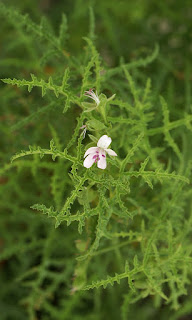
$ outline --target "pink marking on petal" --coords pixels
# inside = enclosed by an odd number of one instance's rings
[[[98,148],[96,147],[92,147],[90,148],[85,152],[84,157],[85,157],[89,154],[90,154],[94,155],[96,152]]]
[[[93,165],[94,161],[94,159],[92,159],[92,154],[89,154],[85,159],[83,165],[85,166],[83,167],[89,168]]]
[[[105,169],[107,165],[106,161],[106,157],[101,157],[101,158],[97,163],[98,168],[103,169]]]
[[[103,157],[105,158],[105,155],[103,153],[102,156]]]
[[[97,154],[96,154],[91,158],[95,160],[94,161],[96,164],[100,159],[99,155]]]
[[[99,155],[96,159],[95,157],[95,163],[96,163],[100,160]]]

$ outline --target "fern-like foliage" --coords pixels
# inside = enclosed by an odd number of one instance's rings
[[[164,59],[158,45],[151,44],[149,49],[144,48],[130,56],[124,55],[117,64],[117,52],[122,48],[115,36],[109,15],[104,3],[98,5],[98,11],[87,7],[87,17],[90,23],[86,35],[82,40],[80,54],[77,48],[78,37],[68,39],[67,16],[62,11],[60,26],[54,25],[45,17],[38,24],[31,17],[1,3],[0,14],[4,21],[6,31],[19,36],[18,44],[14,41],[4,53],[15,50],[15,58],[6,58],[4,67],[14,65],[16,72],[2,72],[2,110],[4,115],[0,119],[0,126],[2,130],[2,150],[0,154],[3,164],[0,169],[1,199],[2,215],[0,219],[0,277],[3,281],[0,308],[7,310],[12,297],[19,306],[15,312],[15,319],[48,319],[52,320],[89,319],[103,319],[104,314],[113,319],[141,319],[136,315],[137,309],[142,308],[141,300],[145,301],[151,310],[161,310],[161,306],[167,310],[167,318],[178,319],[171,314],[184,315],[186,310],[192,311],[187,296],[190,290],[191,268],[191,231],[192,221],[190,184],[192,167],[190,146],[192,125],[192,118],[190,106],[190,87],[186,87],[186,109],[179,108],[173,98],[174,82],[170,80],[166,91],[163,84],[168,72]],[[99,169],[95,163],[88,169],[83,166],[84,156],[87,149],[96,146],[99,138],[107,134],[112,140],[111,148],[117,153],[117,157],[107,155],[107,166],[105,170]],[[116,53],[112,53],[99,38],[97,21],[98,12],[104,17],[102,32],[107,28],[106,39],[111,39],[111,47]],[[68,21],[73,24],[75,20],[85,16],[86,5],[77,0],[74,5],[74,14]],[[83,94],[91,88],[97,93],[100,100],[97,104]],[[13,311],[7,312],[3,319],[13,319]],[[6,277],[11,276],[8,287],[1,273]],[[33,44],[34,38],[39,40],[37,49]],[[30,60],[25,70],[26,55]],[[159,76],[150,71],[154,69],[158,71]],[[174,76],[176,70],[169,64]],[[145,308],[144,316],[150,320]],[[103,306],[103,295],[105,295],[105,306]],[[36,8],[30,8],[35,13]],[[24,52],[19,51],[20,46]]]
[[[63,46],[65,42],[68,37],[67,30],[67,23],[66,16],[63,14],[58,37],[56,37],[50,25],[48,20],[44,17],[42,18],[40,23],[39,25],[35,23],[30,19],[29,15],[24,15],[19,12],[14,8],[10,8],[6,7],[3,3],[1,3],[0,10],[0,14],[11,22],[19,28],[26,28],[27,32],[42,40],[46,40],[51,47],[52,48],[58,52],[59,54],[64,55]]]
[[[67,83],[67,82],[69,78],[69,69],[66,69],[64,74],[63,79],[61,86],[58,86],[53,83],[53,81],[52,77],[50,77],[48,82],[45,81],[41,79],[42,80],[38,80],[32,73],[31,77],[32,79],[31,81],[12,79],[2,79],[3,82],[9,84],[13,85],[17,85],[18,87],[27,86],[30,93],[34,86],[35,87],[40,87],[42,91],[42,97],[45,95],[47,90],[53,91],[56,97],[60,96],[59,95],[59,94],[68,97],[68,91],[66,90],[68,86]]]

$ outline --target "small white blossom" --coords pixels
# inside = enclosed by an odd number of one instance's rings
[[[106,153],[107,153],[112,156],[117,156],[117,155],[113,150],[109,149],[108,148],[112,141],[112,139],[106,135],[104,135],[98,140],[97,147],[92,147],[88,149],[85,153],[84,158],[85,158],[84,163],[83,162],[84,167],[89,168],[94,164],[92,163],[97,163],[97,167],[101,169],[105,169],[107,165],[106,160]]]
[[[92,99],[96,102],[97,106],[99,105],[100,101],[96,90],[96,93],[94,93],[93,89],[88,90],[90,91],[85,91],[85,94],[84,95]]]
[[[81,133],[83,137],[84,140],[86,134],[87,128],[87,127],[88,126],[84,125],[81,127],[79,128],[84,130],[83,131],[82,133]]]

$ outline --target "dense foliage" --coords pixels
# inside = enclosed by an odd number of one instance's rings
[[[192,154],[191,146],[192,132],[191,97],[191,13],[188,2],[170,1],[164,3],[153,1],[115,1],[109,0],[86,3],[82,0],[70,1],[10,1],[0,2],[1,32],[0,62],[1,68],[1,111],[0,122],[1,134],[0,167],[1,201],[0,230],[0,312],[2,320],[43,319],[57,320],[148,319],[181,319],[192,314],[191,294],[192,260],[191,232],[192,228],[191,184]],[[94,164],[89,170],[83,166],[83,155],[88,148],[96,145],[102,134],[112,137],[112,149],[119,155],[115,157],[107,156],[107,169],[101,170]],[[100,102],[98,106],[83,93],[91,88],[98,91]]]

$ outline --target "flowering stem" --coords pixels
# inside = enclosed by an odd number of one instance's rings
[[[102,103],[98,105],[98,110],[102,116],[104,120],[104,122],[107,126],[108,120],[107,122],[106,111],[105,106],[107,105]]]

